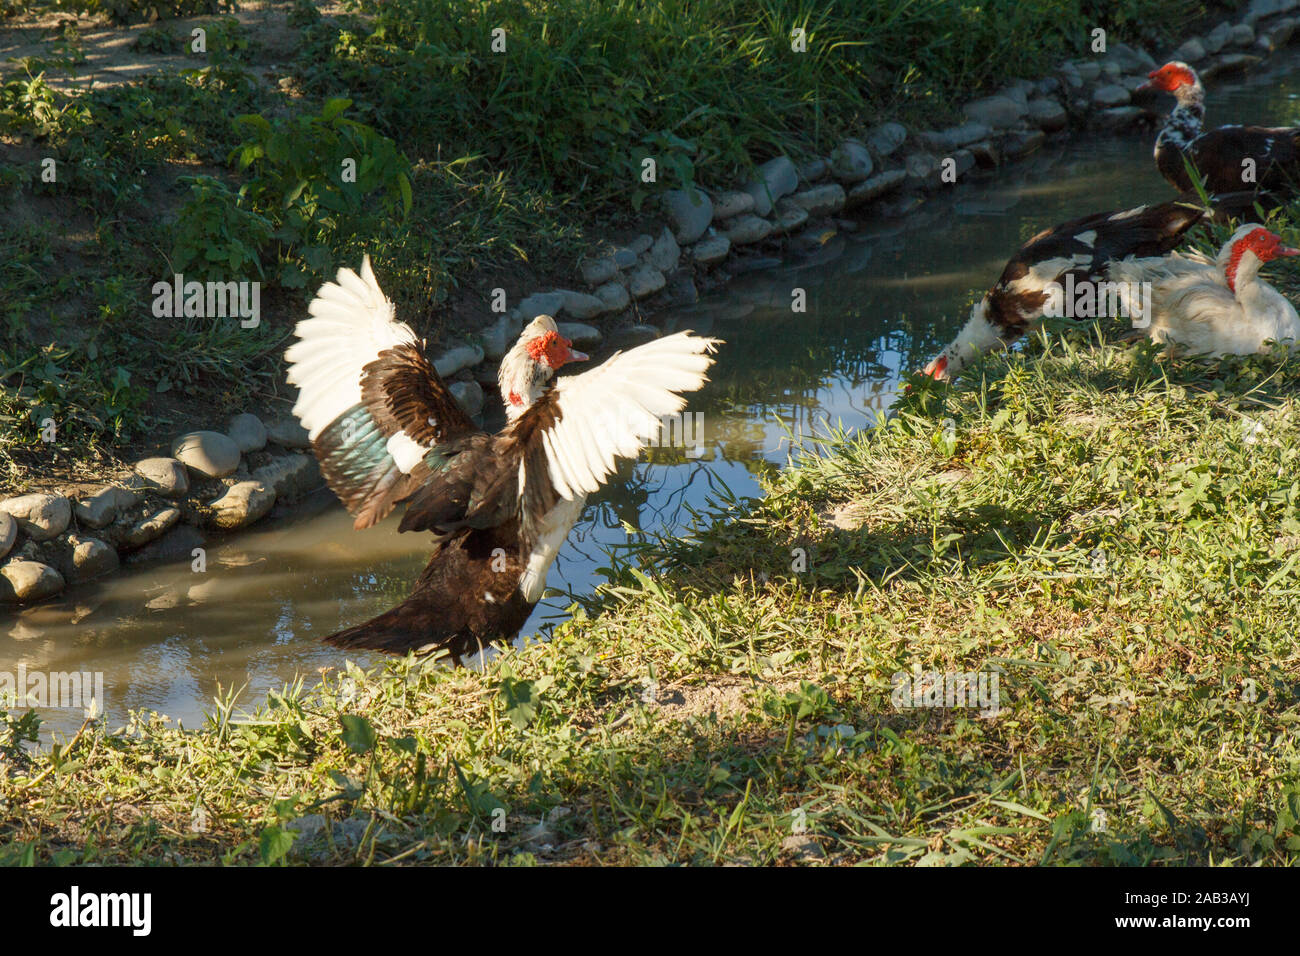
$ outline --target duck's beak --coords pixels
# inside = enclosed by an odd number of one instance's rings
[[[923,374],[939,381],[946,381],[948,377],[947,375],[948,359],[946,355],[941,355],[929,363],[923,370]]]
[[[589,360],[589,355],[585,353],[576,350],[570,347],[566,361],[585,361]]]
[[[1300,249],[1284,246],[1280,246],[1277,251],[1277,256],[1293,256],[1300,255]]]
[[[1147,74],[1148,81],[1138,86],[1135,91],[1148,90],[1157,89],[1154,81],[1157,75],[1158,71],[1152,71]]]

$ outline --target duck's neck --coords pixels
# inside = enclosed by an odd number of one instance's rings
[[[1157,138],[1156,147],[1168,146],[1183,149],[1202,133],[1204,117],[1204,91],[1199,81],[1194,84],[1180,86],[1174,93],[1177,103]]]
[[[1227,286],[1240,299],[1241,293],[1256,284],[1258,272],[1262,264],[1258,256],[1250,249],[1246,240],[1235,237],[1223,245],[1216,258],[1216,264],[1223,276]],[[1249,231],[1244,226],[1237,235]]]
[[[1257,274],[1263,264],[1252,252],[1243,255],[1232,284],[1235,300],[1240,311],[1231,328],[1238,336],[1244,333],[1250,335],[1249,348],[1233,347],[1236,352],[1261,350],[1264,340],[1293,343],[1300,342],[1300,318],[1291,302]]]
[[[551,371],[533,360],[518,344],[503,360],[498,375],[498,382],[508,421],[512,422],[519,417],[542,396],[552,375]]]
[[[1260,260],[1253,252],[1246,251],[1238,257],[1231,258],[1225,271],[1225,278],[1237,301],[1246,306],[1257,299],[1265,287],[1258,277],[1258,273],[1262,264]]]
[[[947,346],[942,354],[947,358],[947,373],[951,376],[955,376],[957,372],[979,356],[1003,345],[1004,341],[999,329],[991,319],[989,298],[987,294],[972,306],[969,319],[955,339]]]

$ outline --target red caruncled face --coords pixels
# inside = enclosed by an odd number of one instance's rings
[[[1284,246],[1280,237],[1264,228],[1260,227],[1252,231],[1234,244],[1234,258],[1239,257],[1241,253],[1247,250],[1252,251],[1263,263],[1282,256],[1291,256],[1300,254],[1300,250]]]
[[[1148,74],[1148,83],[1144,87],[1159,89],[1168,92],[1172,92],[1184,85],[1195,85],[1196,77],[1191,69],[1182,64],[1171,62]]]
[[[557,370],[569,361],[587,359],[586,355],[572,349],[572,343],[555,332],[548,331],[526,343],[526,348],[530,356],[534,361],[545,365],[553,370]]]
[[[1280,237],[1261,226],[1253,230],[1233,244],[1230,260],[1225,270],[1225,277],[1229,288],[1235,291],[1236,275],[1243,254],[1248,251],[1253,253],[1261,262],[1268,262],[1279,257],[1300,255],[1300,250],[1283,245]]]

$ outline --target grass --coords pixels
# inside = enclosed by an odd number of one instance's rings
[[[865,6],[834,0],[525,2],[521,0],[351,0],[328,18],[311,2],[266,4],[287,26],[287,47],[268,48],[269,34],[226,15],[206,16],[207,52],[192,53],[187,32],[162,24],[137,31],[132,54],[172,56],[164,73],[93,91],[84,83],[91,26],[227,12],[212,0],[142,3],[135,0],[36,0],[0,7],[7,22],[24,23],[56,11],[68,15],[48,32],[44,53],[7,65],[0,83],[0,210],[22,226],[1,236],[0,488],[94,475],[103,459],[155,444],[180,427],[220,423],[231,405],[263,410],[280,395],[282,342],[313,289],[338,266],[369,250],[400,310],[435,343],[453,333],[473,333],[490,319],[484,293],[499,285],[514,298],[550,282],[571,285],[575,260],[597,239],[643,225],[659,191],[688,183],[729,187],[768,155],[822,156],[841,138],[886,118],[942,123],[962,98],[1005,82],[1007,69],[1032,77],[1083,48],[1089,26],[1105,26],[1114,38],[1142,38],[1206,12],[1197,0],[1129,0],[1119,5],[1066,0],[1030,5],[1004,0],[906,0]],[[147,290],[180,268],[221,279],[262,281],[266,322],[251,336],[213,327],[219,318],[176,325],[150,316]],[[353,184],[339,183],[338,161],[357,153],[364,173]],[[651,185],[637,176],[647,154],[656,157],[661,176]],[[490,49],[493,29],[505,30],[506,53]],[[791,49],[795,29],[805,31],[807,53]],[[46,420],[58,425],[56,443],[41,440]],[[42,178],[45,159],[56,160],[57,182]]]
[[[230,696],[196,732],[143,713],[122,733],[91,721],[71,744],[35,754],[11,743],[9,772],[0,777],[0,841],[9,860],[35,862],[420,863],[962,864],[1295,864],[1300,856],[1297,720],[1300,535],[1300,363],[1284,354],[1205,364],[1168,360],[1152,344],[1122,344],[1081,323],[1039,335],[1022,354],[995,356],[967,372],[961,390],[912,393],[880,429],[807,443],[800,461],[769,478],[763,502],[719,500],[689,540],[647,540],[611,565],[609,585],[547,641],[499,654],[479,672],[397,661],[373,670],[332,672],[317,691],[290,688],[244,715]],[[984,719],[976,709],[896,707],[892,696],[898,673],[997,673],[1000,713]]]

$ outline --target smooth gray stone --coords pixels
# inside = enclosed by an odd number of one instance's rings
[[[241,456],[238,446],[230,437],[217,432],[199,430],[180,435],[172,444],[171,451],[173,456],[191,470],[205,477],[218,478],[231,474],[238,468]]]
[[[241,453],[246,453],[260,450],[265,447],[267,440],[267,428],[258,417],[250,413],[242,413],[231,418],[227,426],[226,434],[235,442]]]
[[[167,457],[145,458],[134,465],[135,473],[142,478],[146,485],[165,497],[176,499],[185,497],[189,490],[189,477],[184,465],[175,458]]]
[[[65,586],[64,578],[57,570],[43,563],[31,560],[14,558],[0,568],[0,603],[11,604],[38,601],[61,592]]]
[[[0,501],[0,510],[11,515],[25,535],[35,541],[48,541],[63,533],[69,525],[72,514],[71,504],[66,497],[43,493],[31,493]]]

